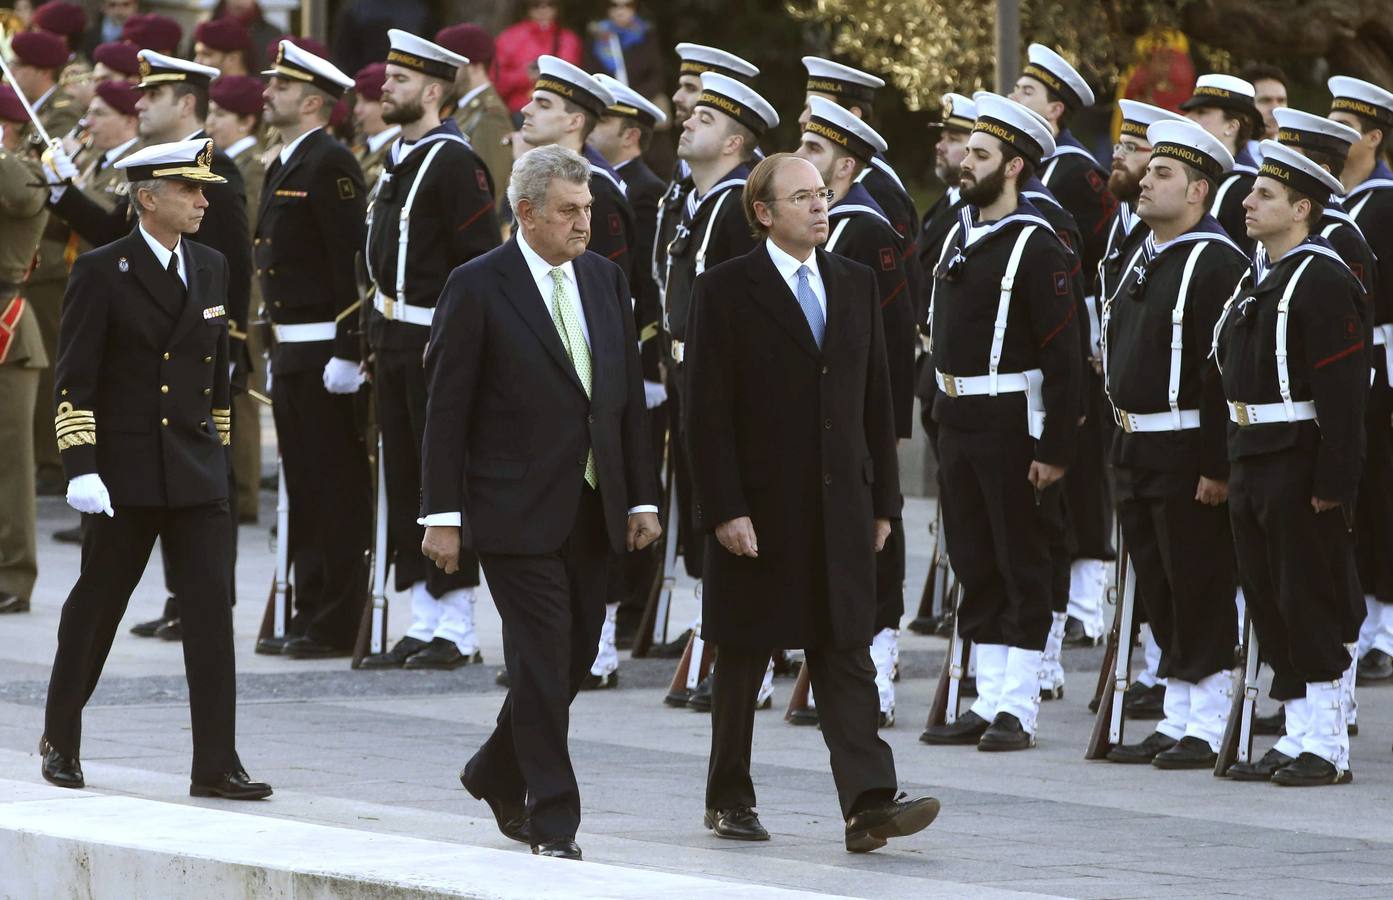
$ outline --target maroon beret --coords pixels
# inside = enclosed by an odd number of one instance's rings
[[[243,116],[249,115],[259,117],[263,110],[263,93],[265,86],[261,79],[248,76],[226,75],[213,80],[210,87],[210,100],[225,110]]]
[[[346,96],[339,97],[331,111],[330,118],[328,124],[331,129],[338,127],[347,120],[349,113],[349,105]]]
[[[66,37],[80,36],[85,30],[87,22],[86,13],[80,5],[62,0],[51,0],[35,10],[32,17],[32,24],[40,30]]]
[[[183,35],[182,29],[175,20],[155,13],[133,15],[123,26],[120,38],[136,45],[138,49],[148,49],[168,55],[176,54]]]
[[[102,43],[93,50],[93,62],[102,64],[113,70],[129,77],[137,77],[139,73],[138,47],[134,44],[124,41]]]
[[[96,93],[105,103],[124,115],[133,117],[137,115],[136,104],[142,95],[141,91],[129,83],[114,81],[104,81],[97,84]]]
[[[0,121],[15,123],[24,123],[29,121],[21,100],[12,87],[7,84],[0,84]]]
[[[279,37],[268,44],[266,48],[265,58],[273,61],[278,57],[279,45],[282,40],[286,40],[324,60],[329,60],[329,52],[326,46],[314,38],[287,34]]]
[[[381,100],[383,86],[386,79],[386,64],[382,62],[369,64],[358,71],[354,77],[354,90],[357,96],[365,100],[377,102]]]
[[[495,39],[486,29],[471,23],[460,23],[441,29],[436,35],[435,42],[451,51],[464,56],[473,63],[488,64],[495,58]]]
[[[245,26],[236,18],[228,16],[222,18],[205,21],[197,26],[194,33],[194,40],[214,50],[225,52],[246,51],[250,46],[250,34]]]
[[[22,63],[39,68],[57,69],[63,67],[69,59],[70,51],[64,39],[55,34],[43,31],[31,31],[18,33],[12,38],[11,45],[15,57]]]

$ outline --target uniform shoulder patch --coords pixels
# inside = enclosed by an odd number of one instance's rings
[[[895,263],[895,252],[893,248],[892,247],[882,248],[878,252],[880,264],[882,271],[890,271],[894,269]]]
[[[1363,273],[1363,266],[1359,263],[1351,263],[1349,267],[1352,273],[1362,284],[1364,280]]]
[[[1086,178],[1090,186],[1095,193],[1102,193],[1106,187],[1106,183],[1097,171],[1093,169],[1089,169],[1086,174]]]
[[[484,170],[476,168],[475,172],[476,178],[476,185],[481,192],[489,192],[488,178],[486,173]]]
[[[611,212],[608,217],[610,234],[616,236],[621,234],[623,230],[622,225],[622,219],[619,213],[615,212]]]
[[[356,195],[356,190],[351,178],[346,177],[342,177],[337,180],[337,186],[339,199],[344,200],[353,199]]]
[[[1057,271],[1053,273],[1053,283],[1056,296],[1067,296],[1069,293],[1069,283],[1068,274],[1063,271]]]

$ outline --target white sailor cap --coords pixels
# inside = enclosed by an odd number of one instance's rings
[[[936,126],[970,132],[973,128],[977,115],[976,103],[970,98],[958,93],[949,92],[942,95],[941,100],[943,107],[943,117],[941,122],[931,124]]]
[[[878,153],[884,153],[889,146],[881,135],[864,121],[836,103],[821,96],[809,97],[810,117],[803,131],[818,135],[844,148],[866,164]]]
[[[180,180],[198,184],[225,183],[226,179],[210,171],[213,155],[213,142],[207,138],[152,145],[130,153],[114,163],[114,168],[125,171],[127,177],[130,182],[164,179]]]
[[[1294,149],[1271,140],[1263,140],[1260,145],[1262,159],[1258,175],[1273,178],[1301,193],[1323,204],[1327,203],[1331,194],[1338,195],[1344,192],[1343,184],[1323,167],[1312,161]]]
[[[1186,111],[1210,107],[1214,107],[1247,117],[1257,130],[1263,127],[1262,117],[1255,104],[1255,88],[1249,81],[1226,74],[1212,73],[1198,77],[1193,95],[1181,104],[1181,109]]]
[[[1038,115],[1015,101],[991,92],[980,91],[973,94],[977,115],[972,131],[986,133],[1009,145],[1035,165],[1055,152],[1056,145],[1048,124]]]
[[[719,49],[703,45],[683,42],[676,45],[675,50],[680,60],[679,75],[692,75],[699,76],[707,72],[716,72],[738,80],[747,80],[759,75],[759,68],[740,57]]]
[[[398,65],[432,77],[453,82],[459,69],[469,64],[469,59],[432,42],[400,29],[388,29],[390,49],[386,59],[387,64]]]
[[[726,114],[759,136],[778,125],[780,120],[775,109],[751,87],[731,77],[712,71],[707,71],[701,75],[702,92],[693,106],[708,106]]]
[[[1070,110],[1094,105],[1095,99],[1093,91],[1077,70],[1055,51],[1044,45],[1036,43],[1029,45],[1027,53],[1028,61],[1021,73],[1039,81],[1059,96]]]
[[[1146,139],[1152,146],[1152,157],[1172,158],[1189,165],[1216,182],[1234,167],[1236,160],[1222,143],[1199,124],[1185,119],[1173,120],[1165,119],[1152,124],[1147,130]]]
[[[288,40],[279,41],[276,57],[271,67],[260,73],[268,76],[309,83],[336,98],[340,97],[355,84],[352,79],[333,64]]]
[[[166,55],[144,48],[137,53],[140,80],[137,87],[142,89],[156,87],[168,83],[188,83],[208,86],[214,78],[219,77],[221,73],[218,69],[186,60]]]
[[[1147,137],[1148,128],[1155,123],[1163,121],[1190,121],[1176,113],[1150,104],[1120,98],[1119,103],[1122,115],[1120,134],[1150,142]]]
[[[600,118],[614,102],[613,96],[595,77],[563,59],[549,55],[543,55],[538,60],[539,76],[534,86],[534,91],[547,91],[558,95],[582,107]]]
[[[1393,125],[1393,93],[1369,82],[1346,76],[1335,76],[1328,80],[1328,88],[1333,97],[1331,111],[1342,111],[1352,113],[1386,128]]]
[[[663,111],[636,91],[614,78],[604,73],[598,73],[593,76],[596,81],[610,93],[614,101],[606,110],[606,115],[613,115],[635,119],[649,127],[665,122],[667,117]]]
[[[805,91],[815,93],[830,95],[839,103],[852,102],[867,104],[873,101],[876,90],[884,86],[884,80],[872,74],[829,60],[814,56],[806,56],[801,59],[808,75]]]
[[[1283,107],[1272,110],[1278,126],[1277,142],[1299,150],[1313,150],[1332,154],[1340,158],[1345,158],[1351,145],[1360,139],[1360,134],[1357,130],[1328,118],[1289,108]]]

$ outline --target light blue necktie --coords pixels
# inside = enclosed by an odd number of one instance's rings
[[[809,281],[810,271],[809,266],[803,265],[797,271],[798,281],[796,294],[798,302],[809,324],[816,345],[821,351],[825,332],[825,318],[817,297]]]

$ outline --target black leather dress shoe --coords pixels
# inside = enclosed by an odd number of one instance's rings
[[[182,627],[180,619],[176,618],[167,621],[157,629],[154,636],[162,640],[174,642],[182,641]]]
[[[1271,780],[1273,773],[1293,762],[1293,758],[1275,749],[1269,750],[1262,758],[1255,762],[1236,762],[1228,770],[1227,777],[1237,781],[1267,781]]]
[[[1192,769],[1213,769],[1217,761],[1217,753],[1212,750],[1208,742],[1196,736],[1185,736],[1171,748],[1156,755],[1151,761],[1152,765],[1159,769],[1173,770]]]
[[[254,651],[260,655],[283,655],[286,644],[296,639],[297,635],[287,634],[280,637],[269,637],[258,640]]]
[[[1019,719],[1011,713],[999,712],[989,726],[983,733],[977,744],[978,751],[997,752],[1025,750],[1035,746],[1035,739],[1033,735],[1025,731]]]
[[[959,696],[963,698],[973,698],[978,697],[977,684],[975,676],[968,676],[961,679],[959,685]]]
[[[820,726],[820,717],[817,709],[814,705],[813,707],[805,707],[791,711],[787,717],[789,723],[798,726]]]
[[[587,691],[602,690],[616,688],[618,681],[618,671],[598,675],[587,673],[580,686],[580,690]]]
[[[58,787],[78,789],[85,787],[85,781],[78,756],[65,756],[51,746],[45,737],[41,737],[39,752],[42,758],[41,773],[45,780]]]
[[[1275,771],[1271,776],[1272,783],[1284,786],[1316,786],[1349,784],[1353,779],[1352,772],[1348,769],[1341,771],[1328,761],[1312,753],[1302,752],[1294,761]]]
[[[163,617],[136,624],[130,628],[130,633],[137,636],[146,637],[154,637],[160,628],[167,624],[170,620]]]
[[[712,705],[712,681],[714,673],[701,680],[687,702],[687,707],[693,711],[710,713]]]
[[[1089,636],[1082,621],[1072,616],[1066,620],[1064,635],[1062,641],[1064,647],[1088,647],[1097,646],[1101,641],[1101,636],[1097,637]]]
[[[1356,675],[1357,683],[1361,685],[1387,681],[1393,678],[1393,658],[1379,649],[1371,649],[1360,658],[1356,668]]]
[[[480,797],[490,807],[500,833],[511,840],[531,845],[530,823],[524,802],[519,801],[508,801],[488,796]],[[466,778],[466,770],[461,770],[459,774],[460,784],[469,790]]]
[[[235,800],[258,800],[268,798],[273,792],[271,786],[266,783],[252,781],[244,770],[225,773],[210,781],[192,781],[190,787],[190,797],[216,798]]]
[[[1135,744],[1121,744],[1113,747],[1108,753],[1106,758],[1113,762],[1127,764],[1150,764],[1157,754],[1170,750],[1177,744],[1176,740],[1159,732],[1153,732],[1142,741]]]
[[[692,633],[690,629],[687,629],[673,640],[665,644],[653,646],[647,655],[651,658],[672,659],[680,659],[683,655]]]
[[[445,638],[434,638],[427,646],[408,658],[403,667],[407,669],[422,669],[451,670],[470,664],[482,663],[483,659],[481,653],[476,649],[470,654],[463,654],[454,642]]]
[[[23,598],[16,595],[4,592],[0,592],[0,614],[15,613],[25,613],[30,611],[30,602],[28,598]]]
[[[82,542],[82,533],[80,525],[58,530],[52,533],[52,537],[56,542],[75,545],[80,545]]]
[[[952,724],[929,726],[924,730],[919,739],[923,743],[933,745],[975,745],[991,723],[969,709]]]
[[[845,839],[846,849],[850,852],[868,852],[884,847],[889,838],[907,836],[923,830],[933,822],[940,810],[940,803],[936,798],[926,797],[909,800],[903,792],[897,799],[886,804],[854,813],[846,822]]]
[[[389,650],[383,653],[367,656],[360,662],[360,668],[369,669],[382,669],[401,668],[411,656],[422,650],[427,646],[427,642],[408,636],[404,636]]]
[[[1148,687],[1139,682],[1133,682],[1126,691],[1124,702],[1124,713],[1128,718],[1157,720],[1164,718],[1164,707],[1165,685],[1159,683]]]
[[[532,845],[532,855],[579,861],[583,860],[581,850],[574,840],[563,840],[561,841],[551,841]]]
[[[705,813],[704,824],[707,829],[713,831],[717,837],[733,840],[748,841],[767,841],[771,838],[760,822],[757,813],[749,807],[736,807],[730,809],[720,810],[708,808]]]
[[[283,647],[282,655],[297,659],[316,659],[346,657],[353,655],[351,649],[336,647],[307,636],[302,636],[288,640]]]
[[[916,634],[925,635],[935,635],[941,619],[931,616],[921,616],[914,619],[906,626],[908,630]]]
[[[1274,736],[1279,736],[1285,733],[1285,706],[1279,706],[1275,713],[1266,716],[1254,715],[1252,725],[1253,733],[1257,735]]]

